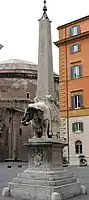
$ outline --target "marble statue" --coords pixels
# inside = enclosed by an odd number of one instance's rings
[[[28,126],[30,123],[34,133],[34,137],[35,136],[39,138],[43,136],[47,137],[45,136],[49,137],[48,138],[53,136],[49,134],[50,119],[49,121],[47,114],[48,116],[48,105],[47,107],[44,103],[38,102],[40,103],[29,104],[28,108],[25,111],[25,113],[22,119],[22,123],[24,126]]]

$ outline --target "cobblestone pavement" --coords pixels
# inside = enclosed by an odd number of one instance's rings
[[[73,172],[76,177],[80,180],[81,184],[81,185],[85,185],[87,189],[88,194],[86,195],[80,195],[70,199],[73,200],[89,200],[89,166],[85,167],[71,166],[67,168],[67,170]]]
[[[1,197],[1,193],[3,188],[8,186],[8,182],[11,182],[14,176],[15,178],[17,174],[17,173],[22,171],[26,169],[27,168],[27,164],[23,163],[22,166],[22,168],[18,168],[18,163],[14,164],[16,163],[12,164],[12,167],[11,168],[7,168],[7,163],[3,164],[5,163],[0,163],[0,200],[16,200],[10,197],[10,198],[5,197]],[[70,166],[68,166],[70,167],[66,168],[66,170],[73,172],[75,176],[77,176],[78,179],[80,179],[82,185],[85,185],[87,187],[88,195],[83,195],[77,196],[73,198],[70,199],[73,200],[89,200],[89,166],[87,167]]]

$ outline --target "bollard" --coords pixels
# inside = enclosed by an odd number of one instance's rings
[[[18,167],[21,168],[22,166],[22,164],[18,164]]]
[[[51,198],[51,200],[61,200],[60,194],[56,192],[53,192]]]
[[[10,196],[10,191],[9,187],[5,187],[2,191],[2,197],[6,197]]]
[[[86,195],[87,194],[87,190],[85,186],[83,185],[81,185],[81,191],[83,195]]]
[[[10,164],[6,167],[11,168],[11,165]]]

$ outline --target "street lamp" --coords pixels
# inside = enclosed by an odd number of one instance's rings
[[[4,46],[0,44],[0,48],[1,50]]]

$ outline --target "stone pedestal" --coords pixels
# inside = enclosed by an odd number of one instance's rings
[[[55,192],[59,193],[62,198],[65,199],[81,193],[80,183],[78,182],[77,181],[75,177],[71,173],[69,174],[63,169],[62,164],[62,159],[63,149],[66,144],[63,141],[59,140],[54,139],[56,138],[48,139],[44,140],[46,139],[44,137],[37,139],[33,137],[26,145],[28,146],[29,150],[29,156],[28,169],[26,169],[23,173],[19,173],[17,177],[18,178],[14,178],[12,183],[10,183],[10,188],[11,186],[10,192],[11,196],[15,197],[16,198],[36,200],[51,200],[52,193]]]

